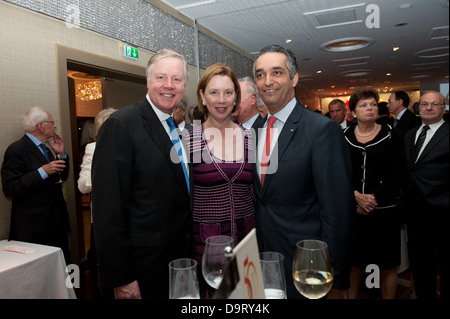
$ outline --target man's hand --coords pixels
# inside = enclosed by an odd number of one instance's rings
[[[133,281],[132,283],[114,288],[114,295],[116,299],[141,299],[140,291],[139,286],[137,281]]]
[[[64,160],[56,160],[42,166],[43,169],[49,176],[59,172],[62,172],[65,168],[66,167],[65,162]]]
[[[48,143],[49,145],[56,154],[62,156],[60,157],[64,156],[64,142],[61,136],[59,135],[55,132],[53,137],[53,141],[52,143],[49,139]]]

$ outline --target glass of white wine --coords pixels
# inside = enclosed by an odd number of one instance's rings
[[[304,240],[297,243],[293,262],[293,277],[294,283],[298,291],[304,296],[310,299],[318,299],[324,297],[331,289],[333,281],[333,273],[329,254],[328,250],[328,246],[325,242],[317,240]]]
[[[205,247],[202,262],[202,274],[206,281],[212,288],[217,289],[222,281],[225,269],[228,264],[229,260],[226,253],[232,249],[230,248],[234,248],[234,240],[232,237],[224,235],[218,235],[216,236],[212,236],[207,238],[205,242]]]

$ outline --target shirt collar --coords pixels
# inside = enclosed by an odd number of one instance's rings
[[[259,113],[256,113],[255,115],[248,120],[246,122],[242,123],[242,126],[247,129],[251,129],[252,126],[259,115]]]
[[[428,124],[428,125],[430,129],[433,133],[437,131],[439,128],[444,122],[444,121],[442,118],[440,121],[432,124]],[[423,122],[418,131],[420,132],[422,129],[426,124],[423,124]]]
[[[405,112],[406,112],[407,108],[403,109],[397,116],[396,119],[400,120],[400,119]]]
[[[43,143],[44,142],[42,142],[37,138],[31,134],[27,132],[26,133],[26,134],[31,140],[34,144],[38,146]]]
[[[152,108],[156,114],[159,120],[162,122],[166,121],[170,116],[169,114],[165,113],[160,110],[155,106],[154,105],[148,95],[147,93],[146,96],[146,97]]]
[[[293,110],[294,109],[297,102],[295,96],[286,106],[279,111],[277,113],[273,114],[275,117],[276,115],[277,121],[283,122],[282,123],[284,124],[287,120]],[[268,115],[270,115],[266,118],[269,118],[272,114],[271,115],[269,111]]]

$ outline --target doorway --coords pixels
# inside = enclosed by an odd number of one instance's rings
[[[85,258],[89,248],[90,230],[90,213],[89,196],[84,196],[79,192],[77,184],[83,152],[83,146],[86,142],[86,136],[82,136],[83,128],[87,128],[100,110],[111,107],[118,109],[139,101],[147,93],[145,72],[145,68],[137,65],[119,61],[66,47],[57,45],[58,80],[60,95],[60,119],[65,148],[71,159],[71,169],[68,179],[64,185],[64,189],[69,213],[71,228],[70,245],[72,262],[78,264]],[[90,96],[85,94],[88,90]],[[81,99],[84,93],[85,98]]]

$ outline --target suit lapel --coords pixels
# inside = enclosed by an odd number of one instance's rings
[[[449,126],[448,122],[444,122],[439,128],[425,147],[422,153],[416,163],[416,165],[418,164],[425,159],[428,154],[432,151],[432,149],[438,145],[442,139],[447,138],[447,143],[448,141]]]
[[[145,130],[146,130],[154,142],[161,151],[170,165],[173,172],[180,185],[184,189],[187,195],[188,192],[183,170],[180,162],[177,164],[172,161],[171,156],[171,152],[174,145],[172,141],[169,137],[158,117],[153,110],[146,98],[144,98],[139,104],[141,116],[143,117],[146,122],[144,125]],[[176,155],[176,151],[174,151]]]
[[[22,138],[26,144],[30,154],[31,154],[44,164],[48,164],[48,161],[40,150],[38,146],[26,135],[25,134],[23,138]],[[51,162],[51,155],[52,157],[51,151],[49,155]]]

